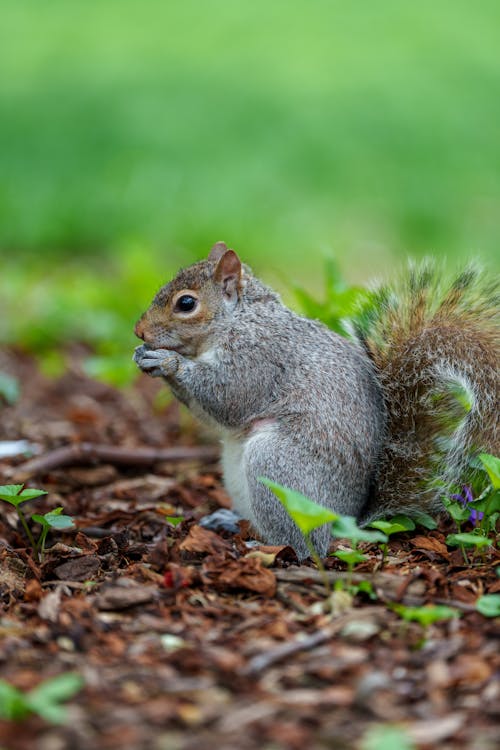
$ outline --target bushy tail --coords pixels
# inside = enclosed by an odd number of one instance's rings
[[[440,497],[449,485],[459,483],[471,455],[480,451],[500,453],[498,408],[500,400],[499,353],[499,303],[500,299],[498,279],[491,281],[474,266],[469,266],[451,284],[443,285],[441,269],[428,260],[420,264],[410,266],[400,284],[381,288],[374,293],[374,303],[355,325],[355,333],[377,367],[384,392],[388,418],[386,443],[379,464],[376,492],[365,511],[365,519],[419,509],[433,512],[441,507]]]

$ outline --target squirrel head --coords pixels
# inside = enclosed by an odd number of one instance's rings
[[[160,289],[149,308],[142,316],[135,326],[135,334],[154,350],[162,348],[177,351],[185,356],[197,356],[212,345],[212,336],[223,318],[231,314],[241,296],[243,284],[243,271],[241,262],[236,253],[221,242],[217,242],[212,248],[207,259],[194,264],[180,271],[174,279]]]

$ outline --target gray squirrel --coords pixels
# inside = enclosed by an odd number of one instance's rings
[[[445,292],[439,293],[437,275],[427,263],[409,270],[401,286],[381,288],[367,317],[354,331],[350,341],[317,322],[300,316],[284,306],[278,294],[261,282],[222,241],[213,246],[208,258],[180,271],[172,281],[162,287],[134,329],[144,343],[135,350],[134,359],[143,372],[166,379],[175,396],[201,420],[215,428],[221,437],[224,481],[237,513],[249,520],[260,538],[269,544],[290,544],[302,560],[310,554],[301,533],[278,500],[258,478],[264,477],[301,492],[335,512],[352,515],[363,523],[382,515],[439,510],[444,485],[458,482],[471,454],[480,450],[498,454],[499,375],[498,298],[493,284],[484,282],[473,268],[466,269]],[[312,541],[321,556],[327,553],[330,537],[328,524],[313,532]],[[460,414],[458,392],[467,394],[470,404]]]

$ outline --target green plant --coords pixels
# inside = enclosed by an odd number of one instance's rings
[[[359,593],[366,595],[370,600],[377,600],[377,594],[371,581],[367,580],[362,580],[354,584],[351,583],[349,590],[352,595]]]
[[[351,549],[340,550],[332,554],[347,565],[349,574],[353,571],[354,565],[365,560],[366,556],[356,548],[359,541],[376,542],[387,542],[387,537],[379,531],[372,531],[358,527],[354,517],[336,514],[298,492],[261,477],[260,480],[273,491],[303,534],[312,557],[322,573],[326,591],[330,590],[324,567],[315,549],[310,536],[315,529],[327,523],[332,523],[331,532],[334,537],[349,539],[352,545]],[[373,596],[373,591],[368,583],[365,587],[361,584],[353,587],[350,579],[347,585],[351,593],[355,593],[359,590]]]
[[[379,530],[375,531],[359,527],[354,516],[341,515],[332,523],[332,536],[339,538],[345,538],[350,540],[353,548],[356,549],[359,542],[363,541],[372,543],[383,542],[387,541],[387,535]]]
[[[387,725],[377,725],[369,728],[363,737],[360,746],[361,750],[414,750],[415,746],[404,729],[397,726],[385,724]]]
[[[383,542],[387,542],[387,536],[380,531],[372,531],[359,527],[354,517],[345,515],[341,515],[332,524],[331,532],[333,537],[350,540],[351,546],[351,550],[338,550],[332,554],[347,564],[349,575],[353,572],[354,565],[366,560],[366,556],[357,549],[359,542],[362,541],[376,543]],[[348,586],[352,588],[352,583],[349,578]]]
[[[394,516],[391,520],[394,522],[399,522],[406,524],[409,520],[413,522],[417,525],[421,526],[429,530],[436,529],[438,525],[435,519],[427,513],[420,511],[412,511],[411,517],[406,516],[401,514]]]
[[[483,453],[478,456],[491,482],[491,484],[494,490],[500,490],[500,458],[497,457],[490,454]]]
[[[461,492],[456,492],[444,499],[445,506],[457,525],[458,533],[449,535],[446,540],[449,545],[460,546],[465,562],[469,563],[465,548],[470,547],[484,553],[485,549],[493,544],[492,536],[496,535],[497,528],[500,515],[500,459],[490,454],[483,453],[470,462],[470,469],[466,484],[462,485]],[[468,522],[474,526],[473,531],[462,531],[462,525]]]
[[[332,258],[328,258],[325,262],[325,274],[324,300],[320,301],[316,295],[312,295],[303,288],[296,286],[294,292],[304,313],[308,317],[320,320],[333,330],[344,336],[349,334],[352,320],[361,319],[368,314],[373,304],[373,295],[367,288],[348,285],[341,275],[337,262]]]
[[[398,603],[392,603],[388,606],[403,619],[407,621],[416,621],[425,628],[436,622],[459,617],[460,613],[454,608],[443,605],[428,605],[417,607],[413,607]]]
[[[476,608],[480,613],[486,617],[500,617],[500,594],[485,594],[476,600]]]
[[[473,553],[477,551],[484,554],[485,548],[492,546],[492,541],[487,537],[481,534],[480,530],[475,530],[471,532],[460,532],[455,534],[451,534],[446,537],[446,544],[450,546],[459,546],[461,550],[464,561],[468,566],[471,563],[466,552],[466,547],[469,547],[473,549]]]
[[[471,532],[466,532],[451,534],[446,537],[446,543],[450,546],[461,546],[472,547],[480,550],[486,547],[492,546],[492,540],[480,534],[481,533]]]
[[[483,453],[470,462],[470,469],[467,479],[467,483],[462,485],[461,492],[456,492],[444,499],[445,506],[457,525],[458,533],[449,535],[446,540],[449,545],[460,545],[465,561],[469,563],[464,547],[472,547],[478,550],[483,550],[492,544],[491,535],[496,533],[497,526],[500,515],[500,459],[490,454]],[[462,531],[462,525],[467,522],[472,523],[474,529],[470,532]]]
[[[415,524],[413,520],[406,516],[400,515],[394,517],[387,521],[382,519],[374,521],[369,524],[372,527],[377,529],[386,535],[386,541],[381,546],[383,554],[383,563],[385,562],[388,551],[388,538],[394,534],[415,529]]]
[[[36,714],[50,723],[58,724],[66,722],[66,709],[60,705],[63,701],[67,701],[81,689],[84,683],[82,677],[75,673],[66,673],[45,681],[26,693],[19,690],[4,680],[0,680],[0,717],[6,720],[21,721],[31,713]]]
[[[175,527],[184,521],[184,517],[182,516],[164,516],[165,520],[170,524]]]
[[[38,548],[28,524],[25,516],[20,506],[25,502],[47,494],[46,491],[34,489],[23,489],[24,485],[8,485],[0,486],[0,499],[14,506],[15,507],[20,521],[31,545],[34,551]]]
[[[367,556],[356,549],[350,549],[342,550],[338,550],[333,553],[333,556],[336,557],[343,562],[347,564],[349,575],[353,572],[354,565],[362,562],[366,560]]]
[[[459,499],[458,492],[448,497],[443,498],[443,502],[447,511],[454,521],[460,533],[463,524],[468,521],[469,521],[471,513],[467,503]]]
[[[259,480],[269,488],[281,502],[304,536],[308,548],[322,575],[326,590],[330,590],[329,582],[325,574],[324,567],[311,539],[311,533],[324,524],[338,520],[339,516],[326,508],[314,502],[299,492],[283,486],[261,476]]]
[[[51,528],[59,530],[71,528],[74,525],[72,519],[66,515],[62,515],[62,507],[57,508],[43,515],[35,514],[31,516],[31,520],[41,525],[42,529],[38,539],[35,539],[26,517],[20,506],[27,501],[33,500],[41,496],[48,494],[46,491],[35,489],[23,489],[24,485],[8,485],[0,486],[0,499],[12,505],[16,508],[17,514],[36,557],[40,562],[45,551],[45,543],[48,532]]]
[[[63,530],[72,528],[74,525],[72,518],[70,516],[62,514],[63,509],[62,507],[58,507],[42,515],[38,514],[34,514],[31,516],[31,520],[41,525],[42,529],[39,537],[37,541],[37,547],[42,558],[45,551],[45,541],[48,533],[51,529],[58,530]]]
[[[500,459],[490,454],[483,453],[471,461],[470,487],[466,485],[463,486],[463,495],[453,496],[470,510],[469,520],[475,527],[479,527],[480,531],[485,534],[496,530],[496,526],[500,516]]]

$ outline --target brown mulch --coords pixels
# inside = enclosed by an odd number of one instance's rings
[[[6,350],[0,354],[0,370],[19,377],[23,395],[14,406],[0,406],[0,441],[25,439],[37,446],[36,463],[26,470],[26,456],[0,460],[0,485],[26,480],[26,485],[47,490],[49,494],[23,507],[39,514],[60,505],[75,521],[75,529],[52,535],[42,564],[33,559],[13,508],[0,502],[0,678],[25,691],[60,673],[79,672],[85,685],[67,704],[68,722],[55,726],[33,715],[18,723],[0,721],[0,747],[6,750],[114,748],[180,750],[215,747],[219,750],[369,748],[367,737],[379,725],[398,725],[416,748],[492,750],[498,746],[500,710],[499,620],[486,619],[474,610],[478,595],[499,592],[498,551],[467,567],[460,552],[447,548],[445,538],[454,528],[444,516],[437,530],[398,535],[390,544],[386,564],[377,546],[363,546],[370,559],[358,566],[351,582],[370,581],[375,595],[345,593],[346,567],[333,557],[326,562],[334,593],[329,595],[314,565],[298,565],[292,549],[247,546],[251,532],[243,522],[240,536],[216,534],[196,524],[203,515],[229,504],[214,457],[217,447],[175,402],[166,402],[161,384],[142,375],[133,387],[120,391],[84,377],[74,354],[69,356],[68,373],[54,381],[42,376],[30,356]],[[395,601],[409,605],[450,604],[461,616],[425,627],[403,621],[390,607]]]

